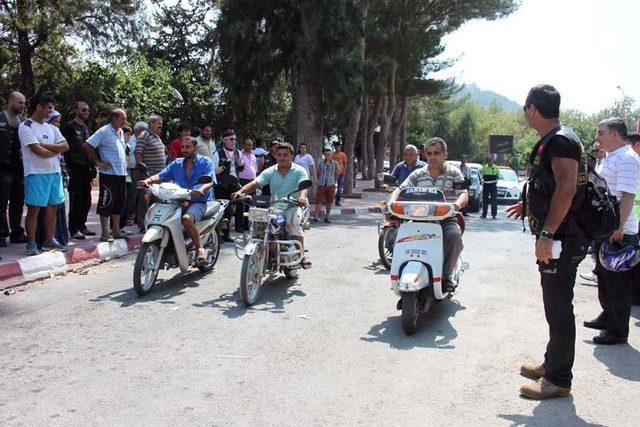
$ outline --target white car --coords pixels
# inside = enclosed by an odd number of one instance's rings
[[[507,167],[500,167],[500,173],[497,185],[497,197],[499,201],[512,202],[518,202],[520,199],[522,189],[522,185],[518,178],[518,176],[515,171]]]

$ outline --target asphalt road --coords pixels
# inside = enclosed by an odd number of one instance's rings
[[[388,276],[377,263],[375,214],[367,217],[344,217],[312,229],[307,235],[314,267],[295,281],[277,280],[263,288],[259,303],[249,310],[238,304],[239,261],[229,248],[224,249],[215,271],[207,275],[193,273],[164,282],[150,295],[139,300],[131,287],[132,256],[94,267],[86,274],[73,274],[31,284],[24,291],[0,299],[0,425],[454,425],[596,425],[637,426],[640,419],[640,309],[634,308],[629,346],[598,347],[589,342],[593,332],[579,326],[572,398],[541,402],[520,398],[517,389],[526,380],[517,374],[521,362],[541,360],[547,336],[531,239],[516,222],[470,219],[465,239],[464,259],[471,264],[454,299],[437,305],[422,320],[419,332],[409,338],[402,333]],[[595,287],[576,284],[575,310],[578,323],[599,313]],[[160,278],[169,279],[174,272],[163,272]]]

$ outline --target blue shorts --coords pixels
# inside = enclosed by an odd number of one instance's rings
[[[65,203],[62,177],[61,173],[50,173],[48,174],[33,174],[25,176],[24,186],[25,196],[25,204],[28,206],[45,207]]]
[[[192,203],[187,209],[183,208],[183,214],[189,215],[194,222],[200,221],[206,212],[207,208],[207,203]]]

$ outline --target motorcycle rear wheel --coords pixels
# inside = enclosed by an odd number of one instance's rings
[[[243,260],[240,281],[240,291],[242,300],[245,306],[249,306],[254,304],[258,297],[262,279],[263,277],[263,266],[264,248],[259,245],[252,254],[245,254]]]
[[[379,257],[380,261],[386,269],[390,269],[393,255],[393,249],[397,233],[397,229],[394,227],[385,227],[380,231],[379,236],[378,245]]]
[[[158,256],[160,256],[160,247],[158,242],[143,243],[138,252],[134,266],[133,275],[133,280],[134,288],[138,295],[141,296],[147,295],[152,289],[157,279],[159,269],[154,269],[155,264],[156,266]]]
[[[401,303],[402,307],[401,318],[401,323],[403,331],[408,335],[415,333],[417,329],[420,312],[419,305],[416,292],[403,292],[401,295]]]
[[[207,252],[207,256],[206,261],[201,265],[197,267],[202,273],[211,271],[217,262],[219,255],[220,244],[218,236],[217,231],[213,230],[209,235],[203,245],[203,246]]]

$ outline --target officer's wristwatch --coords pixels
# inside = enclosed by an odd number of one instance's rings
[[[543,238],[553,239],[554,233],[551,232],[547,230],[543,229],[540,233],[540,237]]]

